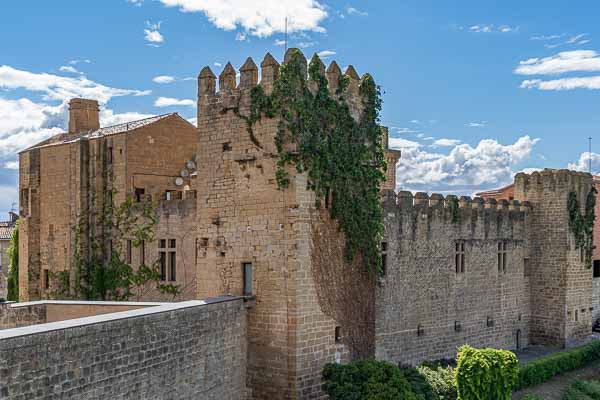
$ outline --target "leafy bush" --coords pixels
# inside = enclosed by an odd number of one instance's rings
[[[590,344],[555,354],[532,361],[522,365],[519,369],[518,379],[516,389],[520,389],[540,384],[547,381],[558,374],[581,368],[593,361],[600,360],[600,341],[595,341]]]
[[[475,349],[466,345],[459,348],[457,359],[456,378],[459,400],[510,400],[513,388],[517,379],[517,359],[514,353],[505,350],[487,349]]]
[[[417,396],[412,390],[409,382],[399,368],[392,364],[386,362],[371,360],[365,360],[344,365],[336,364],[327,364],[323,371],[323,389],[329,396],[330,400],[428,400]]]
[[[590,381],[576,380],[571,383],[569,388],[563,396],[563,400],[572,400],[576,399],[581,400],[600,400],[600,381]]]
[[[426,378],[425,375],[420,372],[420,369],[414,368],[407,368],[401,370],[402,373],[408,381],[410,385],[413,392],[414,392],[418,399],[429,400],[436,400],[440,399],[434,392],[430,384]]]
[[[417,368],[419,372],[424,378],[426,380],[434,395],[434,400],[456,400],[458,395],[454,373],[454,371],[452,367],[445,368],[439,365],[435,367],[431,367],[425,364]]]

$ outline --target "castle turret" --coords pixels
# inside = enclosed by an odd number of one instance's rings
[[[531,343],[567,346],[575,344],[588,337],[591,332],[592,312],[592,271],[586,261],[585,251],[576,240],[569,217],[568,200],[572,193],[577,195],[580,205],[580,212],[584,215],[586,198],[592,187],[592,178],[590,174],[564,170],[546,170],[528,175],[523,173],[515,175],[515,199],[532,203],[531,238],[532,245],[531,258],[525,261],[525,275],[529,276],[531,288]],[[512,203],[515,208],[517,203]]]

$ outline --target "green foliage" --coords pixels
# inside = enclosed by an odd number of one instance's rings
[[[458,395],[454,370],[450,367],[445,368],[441,366],[431,367],[423,365],[417,368],[419,372],[427,382],[432,391],[434,396],[433,399],[438,400],[456,400]]]
[[[309,80],[316,88],[312,94],[305,76],[305,69],[301,53],[297,51],[286,64],[282,65],[271,95],[266,95],[260,85],[252,90],[250,115],[244,118],[248,125],[248,131],[253,142],[259,146],[251,127],[263,116],[279,119],[276,142],[279,157],[275,176],[279,187],[283,189],[289,187],[290,179],[285,167],[293,164],[298,173],[308,172],[308,188],[315,191],[318,206],[323,199],[331,201],[330,214],[333,219],[337,219],[346,237],[346,255],[350,261],[357,253],[361,253],[368,269],[381,271],[379,248],[383,234],[383,213],[380,202],[380,187],[385,179],[386,164],[383,150],[381,129],[379,125],[379,113],[382,105],[379,88],[368,73],[360,80],[359,93],[362,99],[363,112],[358,122],[352,117],[349,106],[344,100],[331,97],[320,59],[315,55],[309,64]],[[338,95],[349,85],[349,77],[342,76],[339,83]]]
[[[336,364],[327,364],[323,371],[323,389],[331,400],[429,400],[422,397],[418,397],[411,389],[410,383],[398,367],[386,362],[371,360],[365,360],[344,365]]]
[[[460,347],[457,358],[456,379],[458,391],[458,399],[463,400],[507,400],[511,399],[512,390],[515,384],[517,377],[517,359],[514,353],[505,350],[487,349],[475,349],[466,345]]]
[[[149,285],[156,288],[162,293],[171,295],[175,297],[179,292],[178,286],[171,284],[165,284],[160,282],[160,261],[156,260],[150,264],[142,264],[138,268],[134,268],[126,262],[122,247],[125,240],[131,240],[133,249],[138,248],[144,243],[153,242],[155,229],[158,222],[154,204],[150,202],[135,203],[133,199],[129,198],[116,208],[110,202],[103,210],[98,219],[102,222],[104,235],[94,235],[90,238],[92,251],[88,260],[82,260],[79,252],[81,237],[81,223],[77,226],[75,234],[75,284],[71,285],[69,271],[62,271],[52,274],[57,283],[56,296],[63,298],[82,298],[90,300],[108,300],[123,301],[128,300],[134,295],[140,295]]]
[[[532,361],[520,366],[518,374],[517,389],[522,389],[528,387],[537,385],[547,381],[557,375],[566,372],[581,368],[594,361],[600,360],[600,341],[595,341],[587,345],[565,351],[558,353]]]
[[[592,380],[574,380],[569,387],[561,399],[565,400],[600,400],[600,381]]]
[[[402,373],[408,381],[413,392],[414,392],[418,399],[429,400],[438,400],[439,398],[434,392],[432,387],[426,378],[424,374],[421,373],[420,369],[414,368],[408,368],[406,369],[401,369]]]
[[[7,281],[8,291],[7,300],[12,301],[19,301],[19,232],[18,221],[12,233],[8,250],[7,250],[9,258],[8,275]]]
[[[452,220],[453,223],[458,223],[460,220],[460,216],[459,201],[457,197],[453,196],[448,199],[448,205],[451,212]]]
[[[586,198],[585,211],[585,215],[581,214],[578,197],[576,192],[570,192],[568,199],[569,225],[575,237],[576,248],[584,250],[586,266],[591,268],[591,263],[593,252],[593,230],[595,218],[595,213],[596,195],[597,191],[593,185]]]
[[[529,394],[525,395],[526,396],[521,397],[521,400],[544,400],[541,396]]]

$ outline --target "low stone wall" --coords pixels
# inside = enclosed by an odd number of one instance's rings
[[[45,304],[36,302],[18,307],[15,306],[20,303],[8,302],[0,303],[0,330],[46,323],[46,308]]]
[[[169,304],[147,308],[0,331],[0,398],[33,400],[50,398],[71,399],[244,399],[246,391],[246,312],[242,299],[226,297]]]

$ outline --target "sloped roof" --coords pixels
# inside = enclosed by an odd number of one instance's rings
[[[13,222],[7,221],[0,221],[0,240],[10,240],[11,237],[13,232],[17,225]]]
[[[22,151],[28,151],[37,148],[59,145],[74,142],[82,138],[93,139],[131,131],[153,124],[163,119],[175,115],[179,115],[176,113],[169,113],[143,119],[106,127],[101,128],[97,130],[75,134],[71,133],[60,133],[35,145]]]

